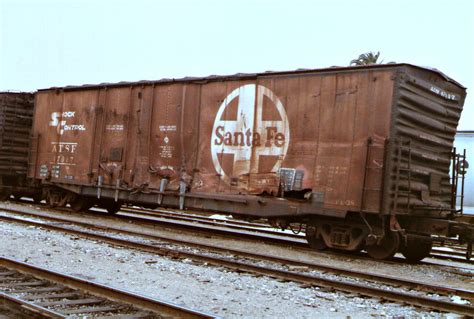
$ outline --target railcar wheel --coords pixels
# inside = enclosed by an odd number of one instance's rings
[[[406,245],[402,245],[401,252],[407,261],[414,263],[419,262],[430,254],[432,247],[432,241],[430,237],[426,236],[412,236],[408,235]]]
[[[34,203],[39,204],[43,199],[43,197],[41,193],[39,193],[34,195],[33,194],[32,198],[34,202]]]
[[[145,209],[149,209],[154,210],[160,207],[159,205],[153,204],[141,204],[141,207]]]
[[[373,245],[366,246],[366,250],[370,257],[381,260],[384,259],[388,259],[394,256],[394,254],[398,251],[400,244],[400,237],[398,233],[390,231],[391,232],[386,233],[380,242]]]
[[[3,191],[1,192],[0,193],[0,201],[5,201],[9,199],[10,199],[10,197],[11,193],[7,191]]]
[[[82,199],[78,198],[79,199],[76,199],[72,202],[70,204],[71,209],[76,212],[78,212],[82,211],[83,202]]]
[[[319,251],[323,250],[327,248],[327,246],[324,240],[318,231],[318,226],[312,225],[307,225],[306,228],[305,236],[308,243],[310,247],[318,251]]]
[[[12,195],[13,199],[18,201],[19,200],[21,199],[23,195],[20,193],[13,193]]]
[[[90,209],[90,208],[94,206],[94,200],[92,199],[81,196],[78,196],[70,203],[71,209],[76,212],[84,212]]]
[[[116,214],[120,209],[122,204],[119,202],[111,202],[113,203],[108,203],[105,208],[109,214]]]
[[[54,207],[60,206],[61,199],[60,195],[55,193],[49,192],[46,199],[47,203],[51,208],[56,208]]]
[[[87,211],[91,208],[96,204],[96,201],[93,199],[87,198],[89,199],[85,199],[83,203],[82,211]]]

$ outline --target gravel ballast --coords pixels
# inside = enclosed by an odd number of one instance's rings
[[[0,246],[1,255],[67,274],[78,276],[98,282],[207,312],[211,312],[226,318],[284,318],[349,317],[355,318],[380,317],[443,317],[440,313],[423,311],[422,309],[386,303],[370,298],[357,297],[339,292],[331,292],[318,288],[304,288],[295,283],[283,282],[264,277],[257,277],[243,273],[237,273],[221,268],[194,263],[190,260],[174,260],[146,253],[113,247],[103,243],[39,229],[35,227],[9,223],[0,223],[0,232],[2,239]]]

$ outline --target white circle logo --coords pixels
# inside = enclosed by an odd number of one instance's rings
[[[279,98],[269,89],[261,85],[247,84],[236,89],[227,96],[220,106],[215,119],[211,139],[211,150],[213,163],[222,180],[230,184],[229,176],[236,177],[251,173],[259,173],[259,163],[262,156],[273,156],[274,162],[270,172],[277,173],[287,153],[290,137],[288,118],[284,107]],[[233,155],[232,170],[224,171],[221,161],[224,155]],[[267,119],[266,114],[276,114]],[[233,103],[236,98],[238,103]]]

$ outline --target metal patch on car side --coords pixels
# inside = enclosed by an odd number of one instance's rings
[[[281,183],[284,191],[286,191],[301,190],[302,188],[303,179],[304,175],[304,171],[295,169],[293,168],[280,168],[280,173]]]

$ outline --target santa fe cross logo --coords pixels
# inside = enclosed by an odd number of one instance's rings
[[[279,98],[269,89],[261,85],[247,84],[236,89],[227,96],[220,106],[215,119],[211,140],[211,150],[213,163],[222,180],[230,184],[229,176],[236,177],[240,175],[251,173],[258,173],[260,156],[274,156],[276,160],[271,172],[277,172],[287,153],[290,136],[288,118],[284,107]],[[281,120],[263,120],[263,108],[270,104],[264,104],[264,96],[271,101],[270,107],[275,107],[280,116]],[[238,97],[237,120],[222,120],[225,109]],[[219,154],[233,154],[233,171],[224,172],[219,159]]]

